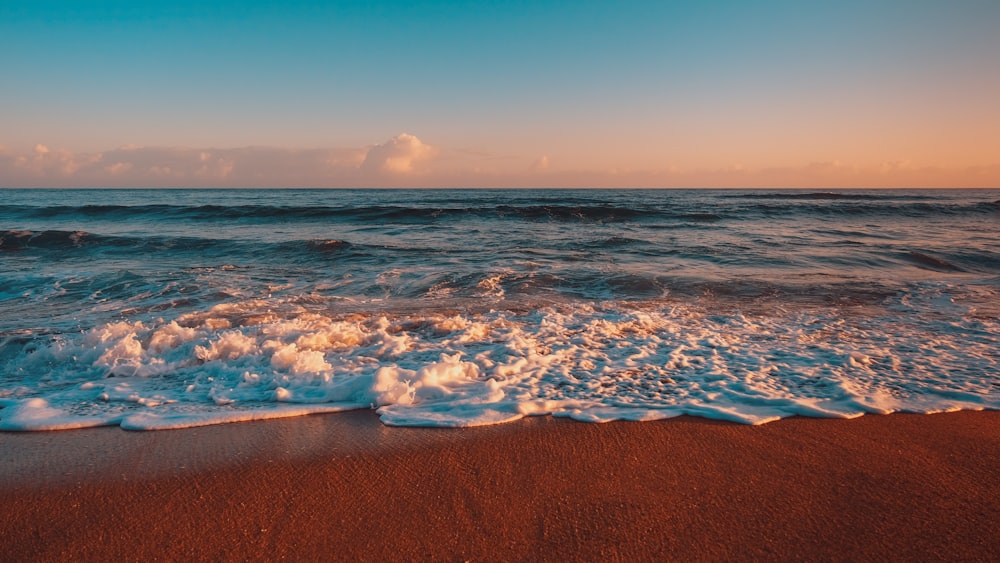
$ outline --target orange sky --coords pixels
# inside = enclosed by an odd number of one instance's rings
[[[1000,187],[1000,3],[989,0],[844,1],[822,6],[785,0],[689,2],[591,2],[572,7],[554,2],[505,2],[471,7],[431,1],[358,3],[252,2],[78,3],[43,0],[0,5],[0,63],[5,68],[4,92],[0,94],[0,186],[285,186],[696,187]]]

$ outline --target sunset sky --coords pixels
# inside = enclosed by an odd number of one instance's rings
[[[793,187],[1000,187],[1000,2],[993,0],[686,1],[316,2],[172,2],[5,0],[0,3],[0,186],[366,186]]]

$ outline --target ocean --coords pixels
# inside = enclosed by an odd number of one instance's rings
[[[875,413],[1000,409],[1000,190],[81,190],[0,190],[0,430],[51,430],[115,424],[128,429],[164,429],[358,409],[376,409],[385,424],[409,426],[470,426],[502,423],[540,414],[585,421],[655,420],[684,414],[757,425],[789,416],[849,418]]]

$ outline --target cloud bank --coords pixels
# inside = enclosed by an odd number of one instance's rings
[[[834,161],[816,162],[796,166],[755,169],[737,165],[708,169],[686,169],[669,165],[660,170],[639,171],[557,168],[548,155],[513,156],[463,149],[448,149],[430,144],[413,135],[402,133],[382,143],[356,148],[324,149],[289,149],[269,147],[217,148],[146,147],[127,146],[95,153],[77,153],[40,144],[28,150],[17,151],[0,147],[0,187],[427,187],[482,187],[787,188],[1000,187],[1000,165],[955,169],[924,167],[905,161],[890,161],[876,166],[860,167]]]

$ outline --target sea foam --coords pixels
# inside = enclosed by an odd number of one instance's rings
[[[376,408],[384,424],[415,426],[469,426],[500,423],[536,415],[563,416],[585,421],[650,420],[686,414],[756,425],[792,415],[849,418],[869,413],[914,412],[927,413],[965,409],[1000,409],[998,322],[958,308],[953,315],[896,315],[902,309],[919,312],[923,300],[940,312],[940,287],[902,299],[883,316],[830,307],[745,313],[674,303],[577,303],[519,312],[505,311],[330,316],[302,309],[275,313],[273,302],[247,301],[216,306],[167,321],[108,323],[85,332],[4,344],[6,381],[0,391],[0,429],[41,430],[106,425],[135,429],[172,428],[362,408]]]

